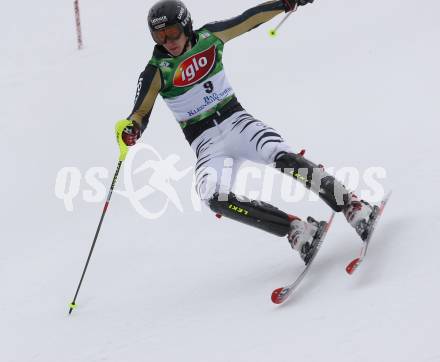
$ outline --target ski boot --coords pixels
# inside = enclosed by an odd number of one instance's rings
[[[349,203],[348,203],[343,212],[346,218],[349,223],[356,231],[363,241],[367,240],[370,232],[371,226],[377,216],[380,207],[372,205],[353,194],[351,194]]]
[[[305,263],[307,265],[312,257],[316,246],[315,242],[319,242],[320,238],[316,238],[318,229],[319,229],[319,224],[316,220],[309,216],[306,222],[299,219],[298,218],[293,220],[290,225],[290,229],[287,237],[290,244],[293,249],[299,252],[300,256]]]

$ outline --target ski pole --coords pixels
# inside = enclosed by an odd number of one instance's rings
[[[124,120],[117,123],[115,128],[116,134],[117,139],[120,150],[120,156],[110,189],[104,206],[98,226],[95,234],[91,248],[76,291],[73,301],[69,305],[69,315],[71,314],[74,308],[76,308],[76,300],[91,258],[94,249],[101,229],[102,224],[108,208],[118,177],[122,164],[126,157],[128,152],[128,148],[125,144],[122,139],[122,133],[125,127],[132,125],[132,121]]]
[[[286,14],[279,24],[273,29],[272,28],[269,32],[269,34],[271,37],[275,37],[277,36],[277,32],[281,27],[286,20],[297,10],[298,6],[299,5],[295,5],[295,8]]]

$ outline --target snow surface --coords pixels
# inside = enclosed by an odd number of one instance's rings
[[[104,202],[86,203],[78,196],[70,213],[54,193],[57,171],[66,166],[78,167],[83,175],[93,165],[109,169],[105,183],[108,187],[118,154],[113,135],[113,124],[131,111],[137,78],[150,56],[153,44],[146,31],[146,14],[150,1],[80,0],[85,50],[77,52],[72,1],[43,0],[36,2],[6,2],[0,14],[0,119],[3,138],[0,147],[2,157],[0,212],[0,362],[54,361],[357,361],[440,362],[438,336],[440,293],[438,187],[440,176],[438,135],[440,67],[438,1],[389,0],[375,3],[357,0],[316,1],[288,19],[276,40],[266,34],[282,17],[226,45],[224,63],[232,85],[246,109],[280,131],[295,149],[306,148],[310,159],[337,168],[354,165],[362,171],[374,165],[387,169],[383,187],[394,192],[364,265],[354,277],[346,276],[344,267],[358,251],[361,243],[339,214],[313,269],[295,296],[280,308],[269,301],[272,290],[290,281],[301,269],[301,261],[289,248],[286,241],[228,220],[219,221],[209,212],[194,211],[190,199],[191,175],[175,184],[185,212],[170,205],[165,215],[156,220],[142,219],[126,199],[115,193],[73,315],[67,314]],[[179,170],[192,166],[195,158],[162,100],[158,101],[143,141],[153,146],[163,156],[179,154]],[[254,5],[255,1],[186,1],[197,25],[232,16]],[[284,210],[303,216],[328,217],[329,209],[321,202],[300,201],[292,205],[275,196],[273,202]],[[148,199],[152,209],[164,203],[160,196],[153,195]],[[82,178],[81,191],[90,189]]]

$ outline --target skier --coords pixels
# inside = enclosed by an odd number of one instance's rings
[[[236,17],[223,21],[210,23],[194,31],[189,11],[181,1],[171,0],[160,0],[150,10],[148,16],[149,29],[156,45],[151,59],[139,78],[134,108],[128,119],[131,123],[123,130],[122,139],[127,146],[133,146],[146,129],[157,95],[161,95],[175,117],[197,158],[195,169],[196,187],[199,197],[216,213],[280,236],[286,236],[293,249],[297,250],[306,264],[314,250],[313,242],[318,229],[318,222],[309,216],[306,221],[288,214],[269,204],[236,196],[230,191],[241,163],[245,160],[274,166],[318,194],[322,200],[336,212],[342,212],[363,241],[368,237],[368,223],[374,207],[359,198],[320,166],[306,159],[303,152],[296,154],[277,131],[247,113],[239,103],[224,71],[222,60],[224,45],[231,40],[255,28],[282,13],[296,10],[298,6],[305,6],[314,0],[281,0],[269,1],[248,10]]]

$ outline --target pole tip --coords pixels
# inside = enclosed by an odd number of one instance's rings
[[[76,304],[74,303],[70,303],[69,306],[69,315],[72,313],[73,309],[77,308],[76,307]]]
[[[273,38],[277,36],[277,31],[275,29],[271,29],[269,32],[269,36]]]

